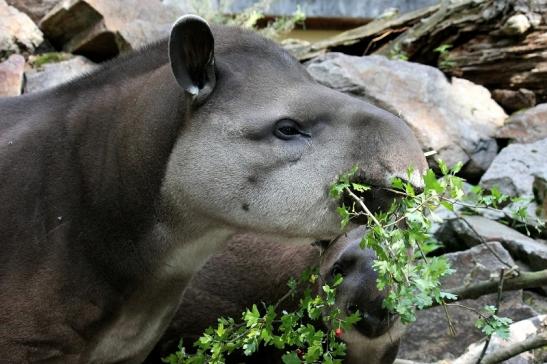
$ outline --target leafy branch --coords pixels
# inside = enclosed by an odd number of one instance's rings
[[[313,296],[309,287],[305,290],[298,309],[294,312],[284,312],[279,318],[277,309],[283,302],[296,294],[300,288],[318,283],[320,279],[318,274],[307,270],[298,282],[292,278],[288,284],[289,290],[276,304],[266,306],[262,312],[255,304],[244,312],[240,323],[231,318],[219,318],[216,328],[209,327],[195,343],[196,352],[192,354],[186,352],[185,347],[180,343],[178,351],[162,360],[170,364],[183,364],[224,363],[227,355],[239,350],[248,357],[258,350],[260,346],[273,346],[286,352],[282,359],[286,364],[301,363],[340,363],[345,354],[345,344],[338,339],[338,331],[348,328],[361,318],[358,312],[343,319],[339,318],[341,313],[335,306],[335,290],[342,282],[342,276],[336,276],[331,283],[321,285],[321,294]],[[322,325],[318,324],[319,319],[331,323],[332,329],[324,331]]]
[[[474,187],[471,198],[463,192],[463,180],[457,176],[461,163],[450,169],[440,161],[441,178],[437,178],[431,169],[423,175],[424,191],[417,194],[413,186],[399,178],[392,180],[392,187],[383,189],[398,196],[386,211],[372,211],[362,196],[371,191],[372,187],[363,184],[355,178],[357,167],[340,176],[330,189],[330,196],[343,201],[337,210],[341,218],[342,229],[354,220],[365,221],[366,231],[361,240],[361,247],[373,248],[377,257],[372,266],[378,274],[377,286],[381,290],[389,290],[383,306],[400,316],[402,323],[414,322],[416,310],[443,305],[450,331],[455,334],[456,328],[449,315],[449,307],[456,307],[473,311],[477,316],[476,326],[488,337],[495,334],[506,338],[511,319],[497,316],[497,306],[487,306],[479,310],[455,301],[498,291],[498,303],[503,289],[515,289],[546,284],[547,272],[520,272],[495,255],[508,269],[503,269],[497,278],[445,291],[441,290],[441,279],[453,272],[447,258],[429,254],[441,246],[430,234],[432,223],[441,221],[434,211],[441,206],[459,215],[456,205],[471,209],[483,208],[497,210],[510,200],[495,189],[489,192]],[[333,282],[324,282],[317,273],[308,270],[299,281],[290,280],[287,293],[274,305],[266,305],[261,309],[255,304],[244,312],[240,321],[229,318],[220,318],[216,327],[208,328],[195,344],[195,354],[187,353],[181,343],[178,351],[164,359],[165,363],[180,364],[224,363],[226,356],[238,351],[247,356],[259,350],[260,346],[272,346],[285,352],[281,360],[287,364],[312,363],[341,363],[347,347],[339,338],[340,334],[361,318],[359,312],[342,319],[340,310],[335,307],[335,289],[343,281],[339,275]],[[298,308],[292,312],[278,312],[281,303],[303,291]],[[310,286],[319,287],[320,294],[313,295]],[[414,171],[409,168],[407,181]],[[488,355],[484,355],[483,362],[487,362]],[[484,240],[491,252],[495,253]]]
[[[454,205],[462,204],[469,208],[483,208],[502,211],[498,208],[510,199],[496,189],[487,192],[477,187],[473,188],[472,195],[464,193],[463,180],[456,175],[462,167],[460,163],[450,169],[440,160],[441,178],[437,178],[432,170],[428,170],[423,177],[425,187],[423,193],[417,194],[411,184],[399,178],[393,179],[391,188],[381,188],[398,196],[387,212],[375,212],[370,210],[362,196],[372,188],[357,181],[354,177],[357,167],[340,176],[338,180],[330,189],[331,197],[343,200],[342,206],[338,210],[343,228],[351,221],[366,216],[367,231],[362,240],[362,245],[373,249],[378,257],[374,267],[379,276],[377,283],[380,290],[389,286],[390,292],[384,303],[386,307],[399,315],[404,323],[415,321],[415,311],[436,305],[442,305],[445,311],[450,332],[455,334],[455,327],[450,319],[447,301],[454,301],[459,297],[453,292],[441,292],[440,279],[453,272],[444,257],[428,257],[428,254],[440,246],[429,233],[432,222],[439,221],[434,211],[441,206],[461,217]],[[504,336],[511,321],[495,315],[487,305],[482,311],[475,310],[478,316],[476,324],[488,337],[495,332]],[[518,271],[502,259],[473,228],[473,231],[498,260],[518,276]],[[501,295],[503,279],[495,284]],[[471,309],[458,303],[450,305]],[[409,168],[407,181],[414,171]]]

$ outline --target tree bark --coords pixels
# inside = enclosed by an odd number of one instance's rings
[[[547,285],[547,269],[534,272],[520,272],[518,276],[514,277],[508,277],[504,279],[503,288],[504,291],[508,291],[529,288],[539,287]],[[466,286],[460,286],[447,291],[458,296],[458,300],[470,299],[474,299],[487,294],[494,293],[498,290],[499,277],[494,277],[490,279],[482,281]]]

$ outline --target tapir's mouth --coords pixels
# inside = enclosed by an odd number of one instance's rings
[[[354,327],[360,334],[372,339],[379,337],[387,333],[394,325],[398,318],[398,316],[393,314],[389,314],[381,319],[371,319],[370,317],[362,319],[355,324]]]
[[[362,192],[352,190],[350,195],[349,191],[344,191],[342,202],[350,211],[352,210],[359,214],[350,220],[351,222],[362,225],[367,224],[367,213],[362,205],[363,203],[371,213],[376,213],[388,210],[396,199],[401,196],[391,191],[387,187],[370,186],[369,190]],[[362,202],[356,201],[355,197],[361,198]]]

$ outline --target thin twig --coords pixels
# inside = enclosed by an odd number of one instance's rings
[[[503,362],[508,359],[514,357],[520,353],[539,348],[547,346],[547,332],[543,332],[537,335],[532,336],[520,342],[513,343],[496,351],[485,356],[482,362],[484,364],[494,364]]]
[[[460,303],[448,303],[445,305],[450,306],[452,306],[462,308],[472,312],[476,314],[481,318],[486,319],[487,317],[480,311],[470,306],[464,305]]]
[[[395,224],[393,223],[389,224],[385,226],[381,225],[381,224],[371,212],[363,201],[348,188],[346,186],[345,191],[359,204],[367,216],[371,218],[374,223],[382,229],[386,227]],[[443,298],[442,300],[441,298],[440,303],[443,307],[447,321],[450,334],[454,337],[456,334],[456,330],[454,325],[450,317],[446,303]],[[419,243],[416,244],[425,263],[428,264],[428,260]],[[419,210],[422,207],[430,200],[426,198],[420,205],[415,208],[415,211]],[[408,278],[403,273],[404,278],[408,283]]]
[[[504,269],[502,268],[501,267],[500,271],[497,296],[495,309],[494,314],[497,314],[499,310],[503,288],[504,276]],[[486,340],[481,353],[477,361],[477,364],[480,364],[486,353],[491,340],[491,336],[488,336]]]
[[[441,306],[443,307],[447,322],[449,331],[452,336],[456,336],[457,332],[455,326],[452,321],[450,317],[447,305],[445,301],[441,297],[440,302]],[[428,260],[422,248],[418,242],[416,244],[425,263],[429,265]]]
[[[484,239],[468,221],[460,214],[455,211],[451,211],[459,220],[463,221],[478,239],[480,240],[481,244],[485,245],[490,252],[503,264],[509,268],[514,268],[501,258],[487,243]],[[459,204],[471,208],[477,208],[477,206],[469,205],[440,195],[437,197],[441,200],[454,204]],[[385,188],[387,191],[408,197],[409,197],[407,193],[393,189],[389,188]],[[501,210],[488,207],[480,207],[485,208],[499,212],[503,210]]]
[[[468,299],[475,299],[484,295],[494,293],[497,291],[499,276],[494,278],[476,282],[472,284],[459,286],[451,289],[447,289],[446,292],[453,294],[457,296],[457,301]],[[521,272],[518,276],[508,277],[508,271],[505,272],[504,285],[504,291],[524,289],[527,288],[541,287],[547,285],[547,269],[544,270],[535,272]],[[426,308],[435,307],[438,305],[435,301],[433,304]]]
[[[508,277],[510,278],[504,277],[504,290],[515,290],[527,288],[539,287],[547,285],[547,269],[544,270],[533,272],[521,272],[518,276]],[[471,285],[457,287],[449,290],[449,292],[458,296],[458,299],[474,299],[486,294],[493,293],[496,291],[497,283],[493,278],[489,280],[479,281]]]
[[[478,232],[462,215],[454,211],[453,210],[453,214],[468,227],[479,240],[481,244],[485,246],[499,262],[511,269],[515,268],[514,267],[502,259],[495,251]]]
[[[364,203],[361,198],[360,198],[356,195],[347,187],[346,186],[345,190],[360,206],[365,212],[367,216],[371,218],[376,225],[383,229],[383,227],[381,224],[372,213]]]
[[[369,218],[380,228],[384,231],[384,226],[380,223],[374,215],[366,205],[362,199],[352,192],[350,188],[346,187],[345,190],[350,196],[353,199],[359,204],[365,213],[368,219]],[[393,261],[396,261],[396,257],[390,247],[389,244],[385,244],[385,248],[386,248]],[[406,283],[409,283],[409,280],[406,274],[402,270],[401,272]]]

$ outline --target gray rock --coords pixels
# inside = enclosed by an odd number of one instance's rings
[[[436,307],[418,312],[417,321],[410,326],[404,336],[399,354],[400,358],[430,362],[431,361],[456,357],[462,354],[466,350],[467,346],[481,339],[483,334],[473,326],[477,318],[475,314],[469,311],[453,307],[449,308],[450,317],[457,327],[457,336],[451,336],[447,331],[446,317],[442,307]],[[446,255],[456,272],[443,281],[443,287],[450,288],[490,278],[490,274],[504,267],[490,252],[484,245],[480,245],[466,251],[448,254]],[[536,312],[522,302],[522,291],[503,292],[499,315],[507,316],[516,321],[535,316]],[[475,300],[464,300],[459,303],[479,309],[488,304],[493,305],[496,301],[496,294],[490,294]],[[505,249],[498,242],[491,242],[490,247],[507,262],[514,264],[511,257]]]
[[[100,0],[63,0],[48,13],[40,22],[40,27],[51,42],[66,52],[82,54],[93,60],[102,60],[111,58],[122,52],[142,47],[167,35],[172,24],[181,14],[175,11],[171,7],[165,6],[158,0],[143,1],[135,0],[120,0],[116,1]]]
[[[525,303],[531,307],[537,312],[540,314],[547,314],[547,297],[531,291],[524,291],[523,294],[523,299]]]
[[[496,241],[501,243],[511,254],[514,258],[522,260],[534,270],[541,270],[547,268],[547,245],[541,241],[537,241],[498,222],[490,220],[481,216],[468,216],[463,219],[454,219],[446,221],[442,229],[446,234],[446,230],[451,231],[453,238],[463,245],[469,246],[473,246],[481,244],[480,236],[484,241],[489,242]],[[442,241],[446,241],[446,235],[444,239],[441,237]]]
[[[504,124],[496,133],[497,138],[509,139],[519,143],[531,143],[547,137],[547,103],[543,103],[524,111],[513,114],[506,120]]]
[[[0,63],[0,97],[7,96],[16,96],[21,94],[22,87],[24,79],[24,74],[25,60],[22,56],[14,54],[9,57],[6,61]]]
[[[530,108],[536,105],[536,97],[534,92],[527,89],[522,88],[518,90],[497,89],[492,91],[492,95],[493,99],[501,105],[506,111],[510,112],[514,112],[519,110],[524,109]]]
[[[307,69],[316,80],[328,86],[366,99],[402,117],[414,131],[424,150],[436,150],[439,157],[450,165],[460,161],[468,163],[463,170],[472,174],[484,172],[496,155],[497,145],[493,137],[496,131],[503,123],[507,116],[501,107],[492,100],[487,89],[462,79],[454,78],[449,82],[441,71],[435,68],[414,63],[397,60],[390,60],[381,56],[354,57],[338,53],[331,53],[315,58],[307,64]]]
[[[39,45],[43,42],[43,37],[42,33],[30,18],[25,14],[13,7],[8,5],[5,0],[0,0],[0,58],[5,55],[27,51],[31,52]]]
[[[74,56],[73,58],[63,61],[55,63],[49,63],[44,65],[38,69],[34,69],[26,73],[26,82],[24,92],[27,93],[35,92],[54,87],[60,84],[68,81],[85,73],[93,70],[96,66],[94,63],[81,56]]]
[[[8,4],[16,8],[22,12],[28,15],[34,22],[38,22],[43,16],[57,4],[61,0],[7,0]]]
[[[533,143],[527,144],[511,144],[502,150],[497,156],[485,174],[481,178],[480,185],[485,188],[492,188],[496,186],[500,189],[502,193],[512,196],[533,196],[532,186],[535,175],[544,174],[547,170],[547,137]]]

